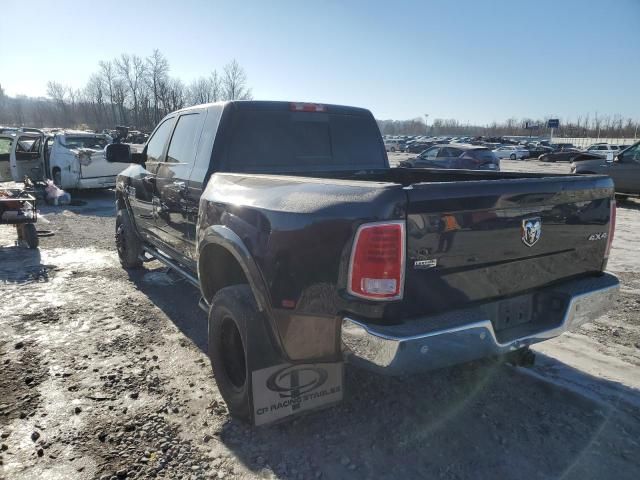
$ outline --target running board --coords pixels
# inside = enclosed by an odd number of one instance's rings
[[[198,279],[186,271],[185,269],[175,262],[167,257],[159,251],[147,246],[143,246],[143,250],[154,258],[180,274],[188,281],[197,288],[201,288],[200,287]]]

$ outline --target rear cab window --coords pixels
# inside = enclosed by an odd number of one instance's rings
[[[387,161],[377,124],[371,115],[344,112],[342,111],[332,112],[330,106],[326,112],[304,112],[279,109],[239,109],[233,112],[231,123],[231,138],[221,167],[222,171],[267,172],[291,172],[372,169],[387,168]]]

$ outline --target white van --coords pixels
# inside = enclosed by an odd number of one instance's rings
[[[63,189],[86,189],[111,187],[115,185],[116,176],[124,169],[123,165],[106,162],[103,149],[113,140],[109,135],[67,130],[53,135],[33,132],[16,132],[0,135],[0,180],[22,181],[26,175],[35,180],[52,179],[56,185]],[[9,171],[1,165],[5,156],[9,163]],[[9,154],[1,154],[7,149]]]

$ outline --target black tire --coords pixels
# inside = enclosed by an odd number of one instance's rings
[[[247,341],[247,325],[251,322],[261,321],[259,312],[252,291],[247,284],[226,287],[218,291],[213,298],[209,312],[208,333],[208,352],[217,386],[228,407],[231,415],[243,421],[250,421],[251,417],[250,386],[250,374],[246,349]]]
[[[61,171],[59,168],[55,168],[52,173],[53,178],[52,179],[55,185],[61,188]]]
[[[395,147],[391,147],[390,151],[393,153],[396,151]]]
[[[133,223],[127,210],[121,209],[117,211],[116,222],[116,246],[121,265],[126,269],[133,269],[140,268],[143,262],[140,257],[143,253],[142,244],[135,231]]]
[[[27,244],[30,249],[35,249],[39,246],[39,241],[37,231],[35,225],[31,223],[22,225],[22,238]]]
[[[511,160],[515,160],[517,159],[516,154],[511,154],[510,157]]]

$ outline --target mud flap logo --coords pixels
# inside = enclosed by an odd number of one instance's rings
[[[252,377],[254,418],[256,425],[268,423],[302,411],[332,404],[342,400],[342,378],[343,372],[342,363],[333,363],[329,364],[315,364],[293,365],[287,364],[271,367],[253,372]]]

